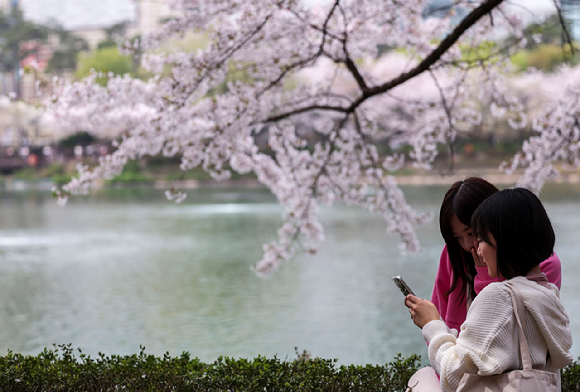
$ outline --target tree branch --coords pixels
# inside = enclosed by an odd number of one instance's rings
[[[437,79],[432,70],[429,70],[429,73],[435,84],[439,92],[441,100],[442,105],[446,114],[450,130],[455,132],[455,128],[452,120],[453,118],[451,111],[453,109],[448,104],[442,87],[439,83]],[[450,133],[448,139],[449,163],[449,173],[453,173],[454,167],[454,158],[455,154],[454,141],[451,137]]]
[[[319,46],[319,49],[316,53],[309,57],[293,64],[285,68],[280,74],[277,78],[270,83],[264,89],[257,93],[257,97],[261,97],[264,93],[276,85],[292,70],[303,66],[318,59],[318,58],[323,52],[326,38],[329,34],[327,30],[327,26],[332,16],[336,9],[339,5],[340,0],[336,0],[335,3],[329,12],[321,29],[314,25],[310,25],[315,29],[321,31],[323,35],[321,42]],[[294,14],[299,20],[301,20],[298,15],[295,12]]]
[[[274,122],[299,114],[311,111],[318,110],[331,111],[335,112],[348,113],[352,113],[351,109],[346,107],[325,105],[312,105],[305,107],[296,109],[289,112],[284,113],[274,116],[268,118],[263,121],[266,122]]]
[[[570,47],[571,54],[574,55],[574,46],[569,32],[564,19],[561,8],[556,0],[553,0],[553,3],[556,8],[558,17],[562,28],[562,30],[566,40]],[[564,42],[562,42],[562,50],[565,58],[566,54],[564,47]]]
[[[352,105],[353,110],[368,98],[385,92],[428,70],[434,63],[438,61],[445,52],[471,27],[481,18],[486,15],[504,1],[502,0],[488,0],[475,9],[466,17],[458,25],[440,44],[435,50],[413,69],[401,75],[382,85],[370,88],[356,101]]]
[[[471,27],[480,19],[491,12],[495,8],[505,0],[487,0],[463,19],[459,24],[439,45],[435,50],[413,69],[381,85],[364,89],[362,95],[347,108],[343,107],[314,105],[291,110],[287,112],[270,117],[265,122],[276,121],[293,116],[293,115],[315,110],[327,110],[345,113],[353,113],[355,109],[368,99],[372,97],[386,92],[396,87],[426,71],[441,58],[442,55]]]

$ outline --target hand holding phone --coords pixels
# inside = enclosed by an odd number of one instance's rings
[[[419,328],[423,328],[427,324],[432,321],[441,320],[440,315],[435,305],[431,302],[427,300],[422,299],[415,296],[410,296],[405,298],[405,304],[409,309],[410,314],[413,321]]]
[[[414,293],[406,283],[400,276],[394,276],[396,277],[392,277],[393,282],[397,285],[402,293],[406,296],[410,294],[415,295]]]

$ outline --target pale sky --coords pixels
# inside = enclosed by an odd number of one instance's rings
[[[507,3],[519,4],[537,12],[546,12],[552,13],[555,8],[553,2],[550,0],[512,0]]]
[[[525,10],[529,10],[541,16],[550,15],[548,14],[553,14],[557,11],[552,0],[512,0],[507,2],[508,4],[512,4],[520,9],[523,15],[529,16],[529,13]]]
[[[25,17],[37,22],[43,23],[50,19],[55,19],[67,29],[86,28],[91,27],[100,28],[104,28],[123,21],[133,21],[135,18],[135,10],[134,1],[130,0],[19,0],[19,4],[24,13]]]
[[[135,18],[134,0],[19,0],[20,5],[26,17],[37,22],[45,22],[51,18],[58,20],[64,27],[70,29],[92,27],[103,28],[122,21],[131,20]],[[511,0],[507,3],[518,4],[541,16],[556,12],[552,0]],[[326,3],[331,0],[302,0],[307,4],[317,4]],[[523,16],[530,20],[529,13],[520,7]]]
[[[554,13],[555,8],[552,0],[510,0],[505,2],[509,3],[521,5],[534,12],[540,13],[542,15]],[[304,3],[309,4],[320,4],[327,3],[332,0],[303,0]]]
[[[536,11],[540,11],[548,9],[553,9],[554,7],[552,0],[510,0],[506,2],[517,4],[521,4],[525,5],[529,8]],[[303,0],[304,3],[309,4],[317,4],[326,3],[332,0]]]

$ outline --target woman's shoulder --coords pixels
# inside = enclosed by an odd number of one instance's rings
[[[478,295],[478,297],[482,295],[487,296],[491,296],[496,295],[499,293],[508,293],[509,295],[509,289],[506,284],[507,281],[498,281],[496,282],[492,282],[485,286]]]
[[[441,252],[440,258],[440,262],[446,261],[447,262],[448,262],[449,256],[447,245],[448,244],[444,244],[444,245]]]
[[[504,326],[511,318],[513,311],[509,289],[501,282],[494,282],[485,287],[475,298],[468,311],[466,322],[461,326],[462,334],[468,329],[473,330],[476,335],[482,331],[487,331],[496,332]],[[491,342],[491,335],[484,338]]]
[[[559,290],[555,284],[549,283],[545,286],[544,286],[526,278],[527,277],[520,276],[501,283],[507,284],[510,283],[517,287],[522,294],[527,306],[529,301],[533,305],[539,305],[543,304],[550,307],[555,306],[562,307],[559,294]]]
[[[511,299],[512,291],[509,286],[512,285],[516,287],[522,295],[526,307],[531,311],[538,311],[542,312],[547,309],[552,309],[564,312],[559,296],[559,290],[554,284],[548,283],[547,288],[522,276],[519,276],[506,281],[492,283],[485,287],[476,298],[472,306],[478,303],[487,307],[491,307],[500,302],[504,304],[503,307],[511,312]],[[502,311],[499,306],[495,311],[500,312]]]
[[[500,282],[493,282],[489,284],[484,288],[481,291],[475,298],[471,306],[480,313],[484,307],[487,313],[488,311],[497,315],[501,313],[511,314],[512,310],[511,301],[511,292],[505,281]]]
[[[497,307],[504,309],[508,308],[510,312],[512,307],[504,305],[508,302],[511,306],[511,299],[510,290],[504,282],[493,282],[484,287],[481,291],[475,298],[471,306],[471,308],[481,309],[483,307],[490,308],[492,312],[497,311]]]

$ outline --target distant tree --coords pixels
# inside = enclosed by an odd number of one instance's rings
[[[60,140],[59,143],[62,147],[72,148],[78,145],[87,146],[96,141],[96,137],[86,132],[83,131],[76,133],[66,137]]]
[[[560,19],[557,13],[546,18],[544,22],[537,22],[529,24],[524,30],[523,34],[526,44],[524,50],[520,51],[512,58],[512,62],[521,70],[525,70],[529,67],[533,67],[539,69],[550,72],[555,71],[559,65],[566,64],[574,65],[579,62],[578,47],[577,43],[571,41],[572,24],[565,18]]]
[[[559,66],[565,63],[572,63],[572,54],[569,45],[561,46],[541,44],[534,48],[534,50],[530,51],[527,56],[527,66],[552,72]]]
[[[10,12],[6,13],[0,10],[0,72],[11,72],[16,75],[20,66],[20,61],[37,50],[38,46],[30,46],[30,49],[24,50],[21,44],[25,42],[36,40],[43,41],[48,37],[48,29],[44,26],[25,20],[22,11],[17,8],[12,8]],[[16,84],[16,92],[19,97],[20,94],[20,86]]]
[[[568,43],[567,34],[570,34],[572,30],[571,22],[566,19],[561,20],[557,14],[552,14],[546,18],[543,22],[537,22],[531,23],[524,29],[523,34],[526,39],[526,44],[525,49],[532,50],[541,44],[546,44],[560,46],[564,45]]]
[[[123,44],[126,39],[127,29],[130,22],[122,21],[124,22],[117,23],[109,27],[104,29],[105,35],[106,35],[105,39],[97,44],[97,49],[101,49],[111,47],[117,47],[122,44]]]
[[[116,75],[124,75],[132,72],[133,68],[133,61],[131,56],[121,54],[116,46],[112,46],[99,49],[92,53],[81,55],[78,61],[78,66],[76,76],[80,78],[88,76],[93,68],[97,72],[106,73],[112,73]],[[98,82],[104,85],[107,79],[107,75],[102,77],[98,78]]]
[[[113,25],[103,30],[106,36],[105,39],[97,44],[96,52],[84,58],[81,65],[78,70],[77,77],[82,77],[87,76],[90,70],[94,69],[99,72],[112,72],[118,75],[129,73],[134,77],[141,78],[147,78],[152,75],[140,67],[142,52],[139,48],[132,52],[130,56],[126,56],[119,53],[119,47],[127,41],[127,30],[129,23],[125,21]],[[136,36],[131,40],[138,40],[141,36]],[[98,83],[103,83],[103,79],[98,79]]]
[[[79,53],[89,50],[88,42],[84,39],[63,28],[63,27],[55,23],[48,25],[50,35],[54,37],[56,42],[51,44],[53,51],[52,56],[48,63],[46,72],[53,73],[74,72],[77,68]]]

